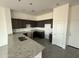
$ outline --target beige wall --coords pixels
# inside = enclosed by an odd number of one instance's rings
[[[37,16],[36,15],[36,19],[37,21],[49,19],[53,19],[53,9],[52,12],[47,13]]]
[[[32,20],[37,21],[49,19],[53,19],[53,12],[54,11],[50,12],[40,15],[36,16],[27,14],[28,13],[22,13],[17,11],[13,11],[11,12],[11,16],[12,18],[21,19]]]
[[[69,29],[70,33],[70,36],[68,40],[68,44],[75,47],[79,48],[79,5],[74,5],[76,6],[71,6],[70,9],[70,29],[69,27],[70,31]]]
[[[21,19],[31,20],[35,20],[35,17],[32,15],[28,15],[30,14],[23,13],[16,11],[12,11],[11,16],[12,14],[12,18]]]

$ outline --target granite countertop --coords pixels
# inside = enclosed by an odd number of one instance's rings
[[[44,47],[35,41],[31,39],[30,38],[25,36],[21,33],[15,33],[17,34],[13,34],[9,35],[9,39],[8,50],[8,57],[11,58],[33,58],[34,57],[44,49]],[[28,40],[22,41],[21,41],[17,38],[19,37],[24,37]]]
[[[35,27],[33,28],[23,28],[17,29],[13,29],[13,32],[23,32],[26,31],[24,32],[36,31],[42,32],[45,31],[45,28],[41,27]]]

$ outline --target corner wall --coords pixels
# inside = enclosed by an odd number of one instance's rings
[[[8,35],[6,22],[5,13],[5,8],[1,7],[0,8],[0,46],[3,46],[8,44]]]
[[[1,7],[0,5],[0,47],[6,45],[8,45],[8,34],[12,34],[12,30],[11,21],[10,9],[9,8]]]
[[[5,15],[7,26],[7,28],[8,34],[12,34],[13,32],[12,31],[12,27],[11,16],[11,12],[10,8],[5,8]]]
[[[66,34],[67,30],[68,18],[69,14],[68,16],[69,10],[69,4],[65,4],[61,6],[59,6],[53,9],[53,34],[52,32],[53,36],[53,42],[52,40],[53,43],[51,44],[54,44],[63,48],[64,50],[66,47],[66,36],[67,32]]]

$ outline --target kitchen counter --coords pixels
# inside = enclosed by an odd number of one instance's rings
[[[37,27],[33,28],[23,28],[17,29],[13,29],[13,32],[16,32],[14,33],[19,32],[26,32],[37,31],[42,32],[48,30],[45,28],[40,27]],[[52,32],[52,28],[48,31]]]
[[[23,35],[23,33],[15,33],[17,34],[13,34],[9,35],[9,39],[8,50],[8,57],[11,58],[33,58],[34,57],[41,52],[43,52],[41,51],[45,48],[44,47],[35,41],[31,39],[30,38]],[[22,41],[21,41],[17,38],[19,37],[24,37],[28,40]]]

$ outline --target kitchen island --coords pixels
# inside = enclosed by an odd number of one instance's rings
[[[9,35],[9,39],[8,50],[8,57],[11,58],[33,58],[38,57],[42,58],[42,51],[44,48],[44,47],[35,41],[28,37],[24,35],[22,34],[24,33],[15,33],[17,34],[13,34]],[[19,40],[19,37],[23,37],[27,40],[21,41]]]

